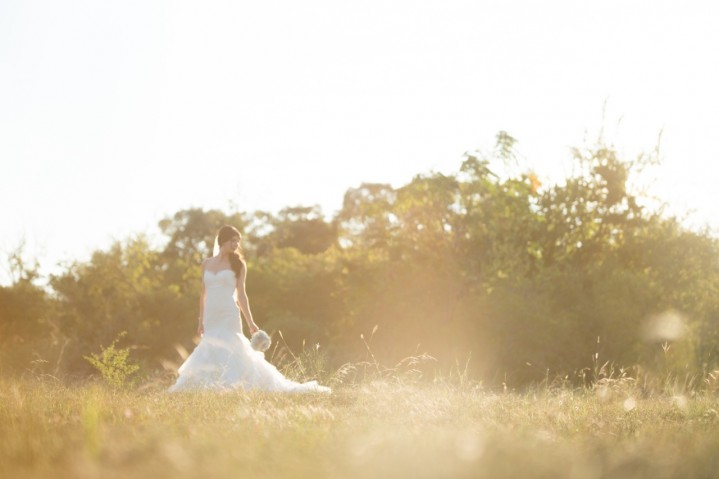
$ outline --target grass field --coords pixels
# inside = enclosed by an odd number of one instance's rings
[[[475,477],[618,478],[719,477],[719,401],[709,392],[682,395],[644,394],[631,382],[607,382],[602,387],[576,389],[544,387],[528,392],[492,392],[476,386],[369,379],[349,385],[336,385],[332,395],[283,395],[255,392],[166,394],[161,380],[121,391],[99,382],[87,382],[71,386],[49,377],[0,381],[0,478],[248,477],[337,478],[405,477],[410,478]]]

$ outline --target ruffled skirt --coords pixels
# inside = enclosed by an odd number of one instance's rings
[[[198,345],[178,370],[179,376],[175,384],[168,389],[169,392],[192,390],[256,390],[286,392],[313,392],[330,393],[332,389],[320,385],[315,381],[300,383],[285,378],[274,365],[265,360],[264,353],[255,350],[251,347],[250,342],[242,333],[234,333],[217,336],[206,333]]]

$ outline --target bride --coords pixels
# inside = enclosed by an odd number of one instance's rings
[[[219,230],[217,237],[216,255],[202,262],[203,286],[200,302],[198,333],[201,337],[200,343],[180,367],[176,383],[169,388],[170,392],[198,389],[226,390],[231,389],[253,389],[288,392],[331,392],[330,388],[320,385],[315,381],[299,383],[287,379],[271,364],[264,359],[264,353],[254,350],[242,330],[240,310],[246,321],[251,335],[260,330],[253,320],[245,288],[247,268],[242,256],[240,247],[241,235],[234,227],[226,225]]]

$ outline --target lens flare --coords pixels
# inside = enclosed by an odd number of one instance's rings
[[[686,334],[687,330],[686,321],[685,317],[676,311],[669,310],[649,318],[644,323],[642,331],[642,335],[645,340],[651,342],[656,342],[675,341],[682,338]]]

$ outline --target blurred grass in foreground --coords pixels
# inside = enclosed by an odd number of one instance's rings
[[[134,390],[115,390],[95,382],[72,387],[50,378],[32,378],[18,381],[0,380],[0,477],[114,478],[135,477],[315,477],[408,477],[415,478],[470,477],[624,478],[629,477],[716,477],[719,472],[719,402],[710,392],[673,396],[668,394],[644,395],[630,382],[610,382],[594,389],[540,388],[533,392],[494,393],[479,388],[373,379],[352,385],[336,386],[333,395],[283,395],[257,392],[165,394],[163,381],[150,382]]]

